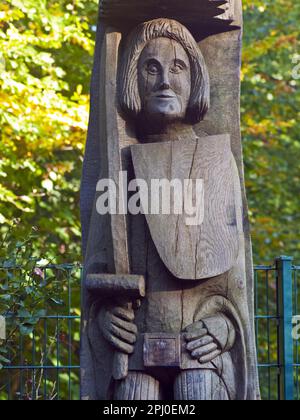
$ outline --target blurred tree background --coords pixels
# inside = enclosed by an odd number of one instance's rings
[[[2,0],[0,4],[0,233],[0,314],[6,316],[7,332],[6,340],[0,342],[0,399],[40,399],[43,391],[46,399],[65,398],[78,398],[79,375],[69,370],[44,369],[1,370],[2,364],[8,366],[41,364],[51,366],[79,363],[80,270],[75,268],[44,269],[46,261],[55,263],[80,261],[79,185],[88,117],[89,93],[89,82],[93,58],[95,27],[97,16],[97,0]]]
[[[256,0],[244,0],[245,22],[242,80],[242,134],[244,142],[244,150],[247,192],[249,201],[255,262],[260,263],[270,262],[274,256],[282,254],[294,256],[296,262],[300,260],[300,202],[299,198],[300,186],[300,145],[299,126],[300,104],[300,50],[299,41],[300,3],[289,0],[264,1]]]
[[[17,229],[20,235],[27,231],[29,227],[36,226],[40,232],[35,243],[37,252],[57,261],[80,261],[79,185],[88,117],[89,88],[97,15],[97,0],[2,0],[0,7],[0,125],[1,129],[0,156],[0,221],[3,233],[14,219],[21,219]],[[256,263],[270,262],[276,254],[292,254],[299,262],[300,256],[299,166],[300,162],[300,144],[297,126],[300,96],[299,89],[300,67],[299,33],[300,4],[291,0],[244,0],[245,23],[242,78],[242,132],[244,143],[245,166],[255,259]]]
[[[37,226],[39,234],[34,244],[38,253],[56,261],[80,261],[79,187],[88,115],[89,87],[97,12],[97,0],[4,0],[0,6],[0,51],[1,55],[0,88],[0,124],[1,128],[0,159],[0,223],[4,232],[14,219],[20,219],[17,229],[19,235],[24,235],[31,226]]]
[[[2,0],[0,5],[0,266],[5,267],[0,273],[0,314],[11,311],[13,333],[5,346],[0,347],[0,365],[9,359],[18,360],[19,344],[25,335],[22,357],[30,361],[33,347],[43,362],[55,367],[58,362],[58,348],[61,353],[61,363],[66,364],[71,350],[78,364],[79,344],[79,270],[73,275],[69,268],[52,269],[51,282],[45,279],[45,268],[39,269],[38,262],[42,256],[55,263],[81,261],[81,241],[79,211],[79,187],[88,119],[90,77],[92,68],[98,0]],[[271,263],[274,257],[280,254],[292,255],[300,263],[300,215],[299,204],[300,166],[300,140],[297,128],[300,105],[300,56],[299,39],[300,3],[292,0],[243,0],[245,21],[242,77],[242,99],[241,110],[247,194],[249,202],[255,264]],[[65,313],[74,316],[74,320],[50,325],[48,353],[43,351],[44,332],[47,321],[42,319],[46,308],[48,314]],[[70,372],[61,372],[57,377],[46,380],[48,398],[56,397],[51,392],[60,382],[64,384],[64,394],[67,399]],[[32,391],[36,378],[34,371],[29,371],[25,389],[14,398],[31,398],[34,392],[39,399],[39,391]],[[269,350],[264,334],[259,332],[259,357],[262,361]],[[261,280],[258,295],[262,308],[268,295]],[[271,335],[271,357],[276,357],[276,330]],[[78,373],[72,379],[75,389],[72,395],[78,395]],[[11,385],[17,390],[21,379],[16,375]],[[1,380],[0,385],[0,399],[7,398]],[[71,306],[69,288],[71,282],[75,290]],[[52,305],[50,309],[40,300],[46,297]],[[68,302],[64,309],[59,307],[60,300]],[[275,291],[275,280],[270,282],[271,290]],[[274,300],[271,310],[277,310]],[[15,271],[14,265],[23,267]],[[47,290],[41,289],[48,283]],[[269,327],[262,324],[264,331]]]

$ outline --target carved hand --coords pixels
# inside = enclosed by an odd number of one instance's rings
[[[221,349],[215,341],[213,337],[209,334],[202,321],[199,321],[192,324],[185,329],[185,338],[187,342],[186,348],[190,353],[192,358],[198,359],[201,364],[207,363],[211,361],[221,354]]]
[[[185,338],[187,342],[186,348],[191,354],[192,358],[198,359],[200,363],[207,363],[211,361],[221,354],[231,349],[235,341],[235,330],[234,326],[227,316],[221,313],[220,313],[213,316],[194,323],[186,328]]]
[[[116,306],[108,308],[102,310],[99,315],[98,321],[100,329],[102,332],[105,339],[117,350],[124,353],[129,354],[133,353],[134,349],[134,343],[136,342],[137,328],[135,324],[133,323],[135,316],[133,309],[131,309],[119,306]]]

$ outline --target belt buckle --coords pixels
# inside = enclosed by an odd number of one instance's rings
[[[143,349],[144,367],[180,367],[181,363],[181,338],[180,334],[158,333],[145,333],[144,336],[144,345]]]

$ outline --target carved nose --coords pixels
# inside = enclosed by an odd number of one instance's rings
[[[160,88],[160,90],[168,90],[170,89],[170,85],[169,82],[164,81],[161,85]]]

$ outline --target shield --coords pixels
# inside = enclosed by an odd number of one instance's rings
[[[135,145],[131,146],[131,150],[136,179],[142,180],[143,185],[147,185],[147,198],[144,192],[141,196],[141,203],[149,228],[152,238],[160,257],[170,272],[176,277],[183,280],[198,280],[213,277],[226,272],[232,268],[237,259],[238,253],[238,230],[236,216],[236,204],[234,161],[231,151],[229,135],[219,135],[178,141]]]

